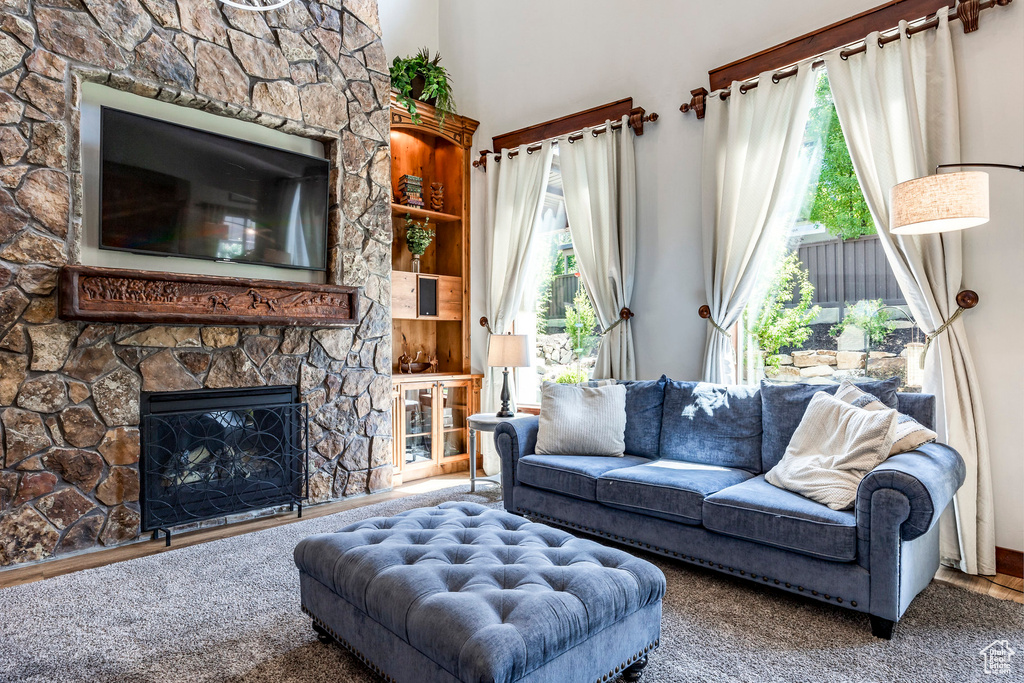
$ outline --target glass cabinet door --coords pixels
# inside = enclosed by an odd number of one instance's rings
[[[440,402],[443,407],[441,416],[442,422],[443,445],[442,458],[448,458],[463,456],[468,452],[468,440],[467,419],[469,415],[470,384],[465,382],[442,382],[440,386]]]
[[[434,401],[434,384],[404,386],[402,393],[405,427],[403,458],[405,467],[421,464],[431,464],[433,459]]]

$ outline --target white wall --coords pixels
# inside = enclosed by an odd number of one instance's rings
[[[491,136],[628,96],[663,117],[637,140],[639,208],[638,273],[632,308],[640,377],[650,378],[665,373],[680,380],[699,377],[706,325],[695,313],[704,300],[700,228],[700,157],[703,123],[677,112],[691,88],[707,85],[707,70],[877,5],[879,0],[821,0],[811,3],[753,0],[708,3],[638,0],[626,4],[613,0],[522,0],[512,3],[495,0],[440,0],[439,46],[453,75],[460,112],[481,121],[474,148],[489,148]],[[996,538],[999,546],[1024,550],[1024,370],[1024,181],[1021,173],[992,173],[993,217],[991,224],[965,234],[965,286],[980,292],[982,304],[966,316],[988,416],[996,503]],[[964,158],[1024,164],[1024,1],[982,13],[980,33],[966,37],[954,23],[960,77]],[[474,319],[481,314],[481,220],[474,221]],[[473,217],[480,217],[485,183],[482,174],[474,170]],[[485,338],[478,328],[474,338],[474,368],[482,369]],[[417,36],[412,45],[431,40],[431,25],[406,28]],[[381,0],[382,21],[390,4],[407,4]]]
[[[389,62],[397,56],[406,57],[416,53],[423,47],[429,48],[432,54],[437,52],[439,48],[439,0],[378,0],[378,10],[382,33],[382,42]],[[442,64],[449,65],[446,59]]]

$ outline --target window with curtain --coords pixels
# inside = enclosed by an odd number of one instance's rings
[[[877,378],[901,377],[903,391],[920,391],[925,374],[920,359],[924,348],[924,332],[916,325],[881,245],[874,220],[862,193],[836,111],[827,74],[823,68],[816,77],[815,100],[806,127],[800,170],[782,190],[793,197],[783,215],[775,216],[769,226],[771,252],[736,327],[740,378],[750,384],[766,377],[779,382],[833,381],[866,376]]]
[[[515,332],[529,335],[534,352],[533,367],[517,369],[517,400],[520,405],[538,405],[540,401],[540,386],[545,381],[579,382],[590,379],[597,360],[600,330],[592,303],[581,278],[568,225],[556,148],[544,196],[544,205],[537,225],[527,264],[528,271],[526,288],[515,326]]]

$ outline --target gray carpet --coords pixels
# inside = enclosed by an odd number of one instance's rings
[[[299,608],[297,577],[291,558],[292,547],[306,535],[337,529],[353,521],[453,499],[495,504],[495,493],[471,494],[463,487],[397,500],[0,591],[0,681],[111,683],[227,681],[233,683],[374,683],[377,679],[339,647],[319,644]],[[644,681],[930,681],[1024,680],[1024,607],[955,588],[934,583],[914,602],[890,643],[871,638],[867,617],[725,576],[650,557],[668,576],[661,647],[653,656]],[[985,677],[978,651],[995,639],[1008,639],[1020,658],[1010,676]]]

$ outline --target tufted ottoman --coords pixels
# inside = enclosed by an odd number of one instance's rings
[[[336,639],[387,680],[404,683],[521,681],[563,683],[610,681],[622,672],[626,681],[638,681],[648,654],[658,645],[665,577],[654,565],[625,553],[506,512],[471,503],[451,502],[436,507],[411,510],[389,518],[372,518],[349,526],[338,532],[311,536],[298,544],[293,555],[300,574],[302,609],[313,617],[313,626],[323,642]]]

